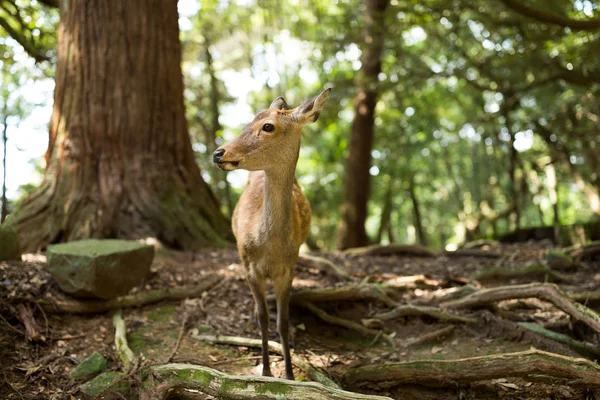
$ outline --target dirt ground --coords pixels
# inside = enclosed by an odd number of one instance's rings
[[[531,321],[598,346],[595,336],[548,303],[534,300],[528,303],[513,301],[502,302],[495,308],[460,312],[478,320],[477,324],[458,324],[451,334],[420,345],[411,345],[411,341],[450,325],[429,317],[405,317],[385,322],[386,333],[394,333],[395,349],[383,340],[324,322],[306,309],[295,306],[290,309],[294,351],[337,382],[350,367],[379,363],[431,359],[455,359],[499,353],[523,351],[532,347],[574,357],[583,357],[565,345],[518,328],[515,321]],[[180,345],[171,360],[208,366],[235,375],[260,375],[260,349],[242,346],[210,345],[193,339],[191,335],[201,333],[260,338],[259,329],[253,324],[253,301],[243,277],[244,273],[234,249],[207,250],[197,253],[181,252],[159,249],[152,267],[153,277],[132,292],[193,285],[213,272],[223,278],[201,297],[177,302],[163,302],[123,311],[129,343],[135,354],[142,355],[146,365],[167,363],[181,335]],[[90,315],[57,314],[45,312],[35,305],[35,300],[62,296],[45,270],[45,256],[39,254],[26,256],[24,262],[0,262],[0,399],[87,399],[78,389],[82,382],[69,380],[68,373],[95,350],[108,358],[108,370],[120,370],[121,364],[115,351],[112,312]],[[337,253],[318,254],[344,268],[360,281],[366,278],[371,282],[386,283],[403,276],[426,275],[428,284],[393,292],[393,298],[400,303],[426,304],[436,296],[471,283],[481,288],[546,280],[549,275],[490,279],[482,283],[473,279],[475,273],[497,266],[520,268],[542,262],[551,245],[544,242],[531,242],[526,244],[496,245],[486,250],[502,254],[500,258],[473,256],[456,257],[372,256],[351,257]],[[600,392],[559,382],[542,384],[529,382],[525,379],[508,377],[446,388],[407,385],[385,388],[361,388],[363,392],[385,395],[398,399],[600,399]],[[568,293],[600,290],[600,261],[591,259],[560,271],[560,287]],[[379,301],[352,301],[320,303],[319,307],[331,314],[358,322],[391,308]],[[294,291],[309,288],[329,288],[349,284],[338,277],[301,262],[295,269]],[[39,342],[27,342],[17,308],[20,303],[30,304],[44,337]],[[283,376],[283,362],[280,356],[271,354],[272,370],[275,376]],[[271,302],[271,339],[278,341],[275,324],[275,304]],[[296,380],[306,380],[303,372],[295,368]]]

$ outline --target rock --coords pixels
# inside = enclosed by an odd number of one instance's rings
[[[75,380],[84,377],[95,375],[105,370],[107,366],[107,362],[105,358],[98,352],[94,352],[93,354],[84,360],[75,368],[69,373],[69,378]]]
[[[546,254],[546,260],[550,268],[558,270],[567,270],[572,268],[575,266],[574,259],[570,255],[557,251],[551,251]]]
[[[21,255],[19,241],[17,233],[13,226],[6,222],[0,225],[0,261],[11,261],[16,260],[21,261]]]
[[[154,254],[154,250],[152,246],[132,241],[107,239],[103,240],[91,239],[48,246],[47,257],[49,272],[62,290],[75,297],[93,297],[103,299],[110,299],[127,293],[130,289],[139,284],[150,275],[150,267]]]
[[[102,393],[106,395],[118,392],[123,396],[127,395],[128,390],[130,386],[128,380],[123,380],[126,376],[123,372],[110,371],[109,372],[105,372],[91,380],[80,386],[80,390],[85,394],[92,397]]]

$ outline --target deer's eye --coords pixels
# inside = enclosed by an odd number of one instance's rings
[[[269,123],[267,123],[263,125],[262,130],[266,132],[273,132],[275,129],[274,125]]]

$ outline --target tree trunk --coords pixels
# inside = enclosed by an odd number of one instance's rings
[[[549,195],[553,210],[553,217],[554,237],[556,245],[561,245],[560,234],[560,223],[558,203],[557,179],[554,164],[548,163],[544,169],[546,176],[548,188]]]
[[[220,112],[219,108],[220,96],[218,88],[218,82],[214,68],[212,55],[210,48],[212,42],[210,36],[213,29],[206,29],[204,35],[204,48],[206,65],[210,80],[211,125],[209,132],[210,137],[207,138],[207,153],[210,158],[217,147],[217,134],[222,128],[219,119]],[[217,194],[220,201],[225,204],[228,216],[231,216],[233,211],[230,188],[229,184],[226,178],[228,172],[219,170],[215,172],[215,181],[214,190]],[[223,186],[220,187],[222,181]]]
[[[7,114],[6,99],[5,104],[2,117],[3,117],[2,133],[3,149],[3,179],[1,200],[0,219],[0,224],[4,222],[8,214],[8,206],[6,194],[7,189],[6,184],[7,173],[6,169],[7,165]]]
[[[384,204],[380,220],[380,223],[377,236],[376,243],[380,244],[383,238],[383,235],[386,231],[390,222],[391,213],[392,209],[392,189],[393,183],[391,179],[386,179],[388,186],[384,199]],[[390,241],[391,244],[391,238]]]
[[[184,112],[177,3],[169,0],[65,0],[60,2],[61,20],[58,31],[58,54],[54,100],[44,178],[40,187],[26,199],[14,216],[23,250],[30,251],[45,247],[49,243],[92,237],[138,238],[152,236],[175,248],[189,249],[226,244],[224,239],[230,236],[228,223],[219,210],[218,204],[195,163]]]
[[[417,198],[415,189],[414,176],[411,175],[409,183],[409,192],[413,206],[413,212],[414,220],[417,236],[419,243],[423,246],[427,246],[428,242],[423,226],[422,222],[422,218],[420,209],[420,205]]]
[[[370,177],[369,172],[374,134],[374,114],[377,101],[377,91],[378,75],[381,71],[381,62],[385,32],[384,19],[388,0],[365,0],[364,19],[365,26],[363,34],[362,57],[361,56],[362,67],[358,75],[357,82],[358,91],[354,99],[354,117],[345,168],[346,174],[344,182],[343,201],[341,211],[341,218],[338,230],[338,249],[342,250],[347,248],[364,246],[368,244],[368,239],[365,228],[365,224],[370,188]]]

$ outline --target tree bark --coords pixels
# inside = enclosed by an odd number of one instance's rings
[[[6,99],[5,102],[2,118],[3,118],[2,132],[3,152],[3,178],[0,215],[0,224],[4,222],[8,214],[8,207],[6,193],[7,189],[6,184],[7,170],[6,172],[7,162],[7,112]]]
[[[230,234],[227,221],[219,211],[218,204],[195,163],[184,112],[177,4],[168,0],[90,0],[84,1],[66,0],[60,2],[61,20],[58,31],[58,54],[53,114],[51,119],[46,171],[41,186],[29,196],[15,213],[15,222],[24,251],[40,249],[51,243],[91,237],[138,238],[152,236],[175,248],[194,249],[203,246],[223,245]]]
[[[380,220],[380,223],[376,240],[376,244],[381,244],[383,237],[384,233],[387,230],[390,223],[390,220],[392,208],[392,188],[393,184],[391,178],[387,180],[388,187],[385,194],[383,208]],[[391,238],[388,238],[391,244],[392,243]]]
[[[362,67],[358,75],[357,82],[358,90],[354,100],[354,117],[345,168],[346,174],[344,182],[343,201],[341,209],[341,218],[338,230],[338,249],[342,250],[347,248],[365,246],[369,243],[365,228],[370,188],[370,177],[369,172],[374,134],[374,115],[378,92],[377,88],[378,76],[381,71],[381,62],[385,32],[384,16],[388,0],[364,0],[364,29],[361,61]]]
[[[416,193],[415,187],[414,176],[411,175],[409,183],[409,192],[413,206],[414,222],[419,243],[423,246],[427,246],[428,243],[424,228],[423,227],[420,206]]]

